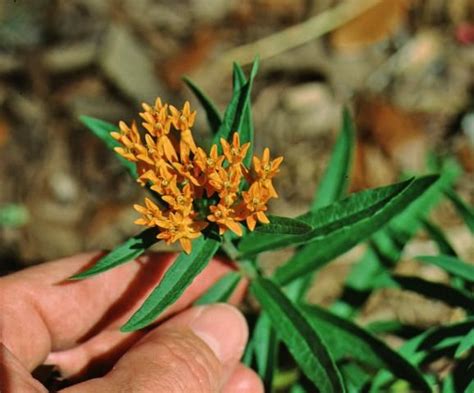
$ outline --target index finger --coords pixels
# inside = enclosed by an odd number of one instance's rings
[[[105,328],[117,328],[127,320],[159,282],[176,256],[169,254],[152,254],[85,280],[62,283],[68,278],[99,257],[98,253],[74,256],[30,268],[0,279],[0,299],[2,314],[0,322],[1,340],[11,351],[30,370],[42,363],[48,354],[52,351],[68,349],[89,338]],[[167,309],[160,319],[185,308],[204,292],[217,280],[232,269],[222,260],[214,259],[193,282],[178,301]]]

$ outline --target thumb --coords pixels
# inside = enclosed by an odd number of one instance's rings
[[[125,354],[105,377],[84,382],[62,391],[64,393],[114,392],[121,391],[146,393],[151,392],[181,393],[188,392],[220,392],[235,369],[243,352],[248,336],[248,330],[245,319],[236,308],[223,304],[196,307],[186,311],[171,319],[146,335]]]
[[[32,393],[44,393],[47,391],[38,381],[33,378],[29,372],[11,352],[0,341],[0,392],[7,393],[19,392]]]

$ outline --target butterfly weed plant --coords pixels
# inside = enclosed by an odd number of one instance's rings
[[[474,267],[461,260],[441,229],[427,219],[429,210],[444,198],[450,199],[470,230],[474,231],[474,213],[451,188],[459,173],[458,165],[449,161],[433,168],[440,174],[410,178],[395,184],[347,195],[347,182],[354,146],[354,129],[348,110],[343,111],[341,129],[325,173],[308,212],[295,218],[272,216],[267,211],[267,201],[278,196],[272,181],[278,173],[284,157],[272,157],[267,147],[259,154],[253,152],[254,135],[250,94],[258,66],[256,60],[247,79],[240,65],[233,65],[233,94],[223,116],[209,98],[190,80],[185,81],[203,107],[213,138],[210,150],[205,150],[195,141],[192,130],[197,114],[187,102],[179,109],[158,99],[153,105],[143,104],[141,131],[137,123],[120,122],[118,126],[86,116],[81,117],[82,122],[114,152],[132,177],[150,193],[141,204],[135,205],[137,216],[136,224],[145,228],[110,252],[89,269],[71,278],[84,279],[133,260],[159,241],[178,244],[181,251],[158,285],[121,330],[127,333],[146,327],[169,306],[175,302],[216,253],[223,253],[236,262],[236,269],[222,278],[195,303],[226,302],[242,277],[248,278],[250,295],[256,299],[261,308],[248,312],[251,334],[243,361],[253,367],[263,379],[267,391],[313,392],[440,391],[448,393],[468,389],[474,390],[474,383],[465,375],[472,375],[472,348],[474,341],[473,295]],[[389,320],[362,327],[353,323],[365,301],[374,290],[387,287],[407,289],[462,309],[462,318],[452,324],[422,331],[411,329],[407,338],[406,327],[396,321]],[[363,242],[367,245],[365,255],[355,264],[346,281],[344,293],[328,310],[305,302],[305,295],[317,271],[354,246]],[[439,255],[419,256],[419,261],[439,267],[450,275],[450,285],[430,282],[417,277],[396,275],[393,271],[406,245],[419,229],[424,229],[439,247]],[[259,266],[259,253],[291,246],[296,252],[270,276],[265,276]],[[452,359],[452,371],[442,378],[430,371],[429,365],[441,357]],[[378,336],[385,333],[403,336],[407,341],[396,351],[387,346]]]

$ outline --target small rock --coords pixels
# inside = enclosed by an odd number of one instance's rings
[[[193,17],[197,19],[199,22],[206,23],[213,23],[223,19],[234,9],[237,2],[234,0],[214,0],[211,2],[207,0],[190,0],[190,6]]]
[[[14,55],[10,53],[4,53],[0,52],[0,74],[10,73],[11,72],[19,70],[22,66],[23,66],[21,61]]]
[[[65,204],[70,203],[76,200],[78,196],[79,192],[79,188],[77,183],[74,178],[70,175],[61,171],[53,173],[48,177],[49,185],[53,193],[54,198],[59,202]]]
[[[87,67],[94,62],[97,51],[97,44],[91,41],[81,42],[82,43],[64,45],[51,48],[45,54],[43,59],[45,68],[52,72],[64,72]]]
[[[408,74],[408,75],[424,73],[438,61],[439,61],[443,54],[443,43],[442,36],[436,31],[429,30],[420,32],[403,47],[397,55],[396,61],[392,63],[394,72],[399,75],[404,74]]]
[[[149,102],[153,102],[157,96],[161,96],[166,102],[167,98],[163,86],[153,72],[153,63],[150,56],[140,42],[122,25],[115,24],[111,26],[105,38],[103,48],[99,62],[104,71],[111,80],[126,94],[139,102],[145,101]]]
[[[474,112],[470,112],[465,115],[462,120],[461,123],[462,130],[467,137],[472,147],[473,145],[474,147]]]
[[[313,82],[295,86],[287,89],[282,98],[282,101],[285,108],[293,112],[301,112],[312,111],[321,107],[323,105],[325,110],[329,103],[332,103],[333,98],[326,84]]]

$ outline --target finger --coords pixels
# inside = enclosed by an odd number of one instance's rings
[[[242,364],[239,364],[227,382],[222,391],[222,393],[264,393],[264,388],[260,378],[253,370],[249,368]]]
[[[116,328],[104,330],[87,341],[71,349],[52,353],[48,355],[45,364],[51,365],[55,365],[62,377],[68,378],[73,381],[77,381],[86,375],[90,377],[100,376],[105,374],[122,354],[144,335],[144,332],[127,333],[127,334],[122,333]],[[238,285],[229,300],[229,304],[239,304],[245,293],[246,287],[246,283],[243,279]]]
[[[48,354],[52,351],[70,348],[93,336],[107,327],[116,328],[125,322],[144,300],[157,284],[174,259],[172,254],[152,254],[85,280],[63,283],[67,278],[81,270],[97,258],[99,254],[85,254],[33,267],[0,279],[0,295],[2,318],[0,325],[3,335],[3,342],[29,370],[42,363]],[[231,269],[228,264],[221,260],[214,259],[186,290],[182,297],[160,317],[163,318],[186,307],[217,280]]]
[[[66,393],[90,393],[99,391],[106,393],[120,391],[150,393],[216,392],[220,391],[237,365],[242,354],[248,337],[248,330],[245,319],[234,307],[222,304],[196,307],[184,312],[168,321],[148,334],[120,359],[111,371],[104,377],[78,384],[61,392]]]
[[[66,378],[72,382],[77,382],[85,377],[90,378],[102,376],[108,372],[116,361],[134,344],[147,333],[145,331],[141,331],[130,333],[123,333],[116,329],[108,329],[101,332],[84,343],[68,350],[50,353],[43,364],[48,365],[54,365],[56,370],[60,373],[61,377]]]
[[[0,392],[7,393],[21,392],[30,393],[44,393],[48,391],[36,380],[30,374],[19,361],[4,345],[0,343]]]

